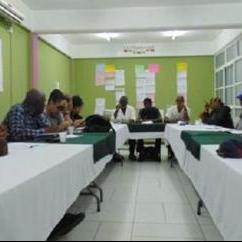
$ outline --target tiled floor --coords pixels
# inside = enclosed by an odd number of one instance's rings
[[[136,163],[126,162],[123,168],[119,164],[108,167],[98,180],[104,190],[105,196],[105,200],[102,205],[102,213],[96,213],[96,207],[94,201],[86,198],[80,198],[76,203],[73,209],[78,212],[85,211],[87,216],[85,221],[77,227],[69,234],[59,240],[76,241],[174,241],[193,240],[204,241],[206,240],[221,241],[222,238],[212,221],[207,211],[204,208],[202,217],[196,216],[196,209],[198,198],[192,187],[190,182],[178,167],[171,169],[168,162],[164,161],[162,164],[149,162],[145,163]]]

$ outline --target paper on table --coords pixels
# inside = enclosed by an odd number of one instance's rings
[[[3,92],[4,90],[4,85],[3,70],[3,52],[2,48],[3,48],[2,44],[2,40],[0,40],[0,92]]]
[[[116,82],[116,86],[124,86],[125,84],[125,71],[123,70],[117,70],[116,73],[115,78]]]

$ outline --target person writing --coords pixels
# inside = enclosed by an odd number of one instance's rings
[[[64,131],[73,124],[71,120],[65,120],[64,118],[64,114],[66,102],[66,98],[64,94],[59,90],[56,89],[51,92],[46,109],[46,113],[45,114],[48,121],[49,126],[53,126],[57,127],[58,132]]]
[[[12,107],[8,113],[3,123],[6,127],[9,133],[8,140],[12,142],[19,142],[32,141],[37,137],[44,134],[48,133],[52,133],[57,131],[56,127],[50,126],[49,125],[47,120],[43,114],[45,106],[45,95],[37,90],[33,89],[28,92],[25,99],[22,104],[18,104]],[[6,137],[6,131],[2,129],[2,135]]]

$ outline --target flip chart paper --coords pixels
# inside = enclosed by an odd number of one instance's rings
[[[116,86],[124,86],[125,84],[125,71],[123,70],[117,70],[116,73],[115,78],[116,76],[115,80],[116,78]]]
[[[105,110],[106,104],[106,99],[102,98],[97,98],[96,101],[95,114],[103,115]]]
[[[96,75],[96,86],[104,86],[105,84],[105,73],[103,72],[97,72]]]
[[[114,91],[115,89],[115,80],[106,80],[105,89],[107,91]]]

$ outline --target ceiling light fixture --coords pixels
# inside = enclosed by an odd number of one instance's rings
[[[168,37],[169,37],[173,40],[177,40],[175,39],[181,36],[183,36],[188,32],[186,31],[165,31],[167,32],[163,32],[163,36]]]
[[[100,33],[95,35],[98,37],[106,40],[109,42],[113,41],[111,40],[120,36],[118,35],[120,34],[115,33]]]

